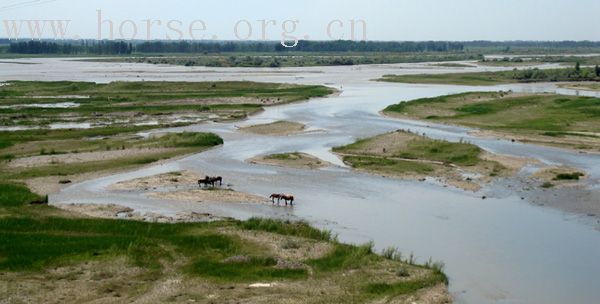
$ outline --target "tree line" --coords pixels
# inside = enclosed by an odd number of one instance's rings
[[[125,55],[132,54],[134,49],[133,44],[122,41],[103,41],[97,42],[83,41],[79,43],[61,43],[45,41],[33,41],[11,43],[8,47],[8,52],[16,54],[86,54],[109,55]]]
[[[11,43],[8,48],[8,53],[25,54],[113,54],[152,53],[231,53],[236,52],[247,53],[302,52],[400,52],[404,53],[439,52],[460,52],[464,50],[463,44],[456,42],[430,41],[424,42],[415,42],[343,41],[300,41],[295,48],[286,48],[278,41],[220,41],[216,42],[208,41],[201,42],[181,41],[154,41],[148,42],[100,41],[64,42],[40,41],[16,42]]]
[[[8,45],[6,51],[10,53],[23,54],[86,54],[111,55],[155,53],[187,53],[191,54],[212,53],[271,53],[294,52],[384,52],[396,53],[455,52],[462,52],[471,48],[502,48],[509,49],[513,47],[530,48],[562,49],[569,48],[600,48],[600,42],[588,41],[507,41],[503,42],[489,41],[471,41],[461,42],[439,41],[404,41],[400,42],[384,41],[349,41],[345,40],[329,41],[300,41],[296,47],[286,48],[278,41],[121,41],[97,41],[93,40],[73,41],[37,41],[15,42],[0,38],[0,45]]]

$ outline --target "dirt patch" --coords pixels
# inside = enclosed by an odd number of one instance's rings
[[[223,219],[221,218],[208,213],[188,212],[181,212],[172,217],[150,212],[142,214],[128,207],[112,204],[56,204],[55,207],[75,214],[89,217],[111,219],[136,220],[150,222],[175,223],[209,222]]]
[[[587,174],[582,170],[574,168],[566,167],[548,167],[540,170],[533,174],[533,178],[539,182],[543,183],[543,186],[548,188],[555,187],[584,187]]]
[[[130,149],[92,152],[72,153],[53,155],[43,155],[20,158],[11,161],[7,166],[14,168],[30,168],[37,167],[41,165],[54,165],[78,163],[97,161],[102,161],[118,159],[122,158],[135,157],[175,151],[177,149],[161,148],[150,148],[148,149]]]
[[[199,188],[197,181],[202,178],[201,175],[190,171],[178,171],[119,182],[110,186],[109,189],[115,191],[151,191],[148,196],[153,198],[177,201],[189,202],[228,203],[267,203],[268,199],[263,197],[235,191],[225,186],[212,188]],[[170,191],[153,191],[158,189]]]
[[[132,266],[125,258],[116,258],[109,261],[94,261],[63,267],[52,268],[39,274],[7,272],[0,273],[0,298],[3,303],[86,303],[90,302],[97,303],[112,303],[124,301],[129,298],[138,296],[145,288],[146,282],[141,278],[146,271],[140,268]],[[3,294],[5,290],[8,294]]]
[[[266,124],[255,125],[244,127],[239,128],[242,132],[246,132],[256,134],[265,135],[280,136],[284,136],[296,134],[301,133],[305,131],[305,125],[300,123],[284,121],[277,121],[277,122]]]
[[[246,240],[265,246],[270,252],[277,253],[277,257],[289,261],[306,261],[306,260],[322,258],[328,254],[334,249],[334,245],[332,243],[316,241],[298,237],[286,236],[258,231],[245,231],[237,229],[221,229],[220,232],[230,235],[234,235]]]
[[[296,152],[292,153],[276,154],[275,155],[261,156],[255,157],[247,161],[253,164],[259,164],[275,166],[296,168],[298,169],[313,170],[326,167],[332,166],[332,163],[327,162],[308,154]]]
[[[119,182],[108,187],[110,190],[131,191],[137,191],[161,188],[174,188],[183,187],[198,186],[197,181],[202,178],[201,175],[190,171],[176,171],[152,176],[135,179]]]
[[[261,204],[266,203],[270,203],[267,198],[240,192],[229,189],[220,189],[201,189],[167,192],[155,192],[148,194],[149,197],[167,200],[203,203],[256,203]]]

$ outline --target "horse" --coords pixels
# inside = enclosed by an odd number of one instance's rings
[[[273,204],[275,204],[275,199],[277,199],[277,203],[279,206],[280,201],[283,200],[284,200],[287,207],[288,203],[291,205],[293,205],[294,200],[294,196],[287,194],[272,194],[270,197],[271,201],[272,199]]]
[[[280,194],[280,199],[284,200],[287,207],[289,201],[289,204],[293,206],[294,198],[294,196],[293,195],[285,194]]]
[[[220,187],[222,184],[222,180],[223,180],[221,176],[213,177],[205,176],[205,178],[203,179],[198,180],[198,184],[201,188],[203,184],[204,185],[206,186],[210,185],[213,187],[215,186],[216,182],[219,182]]]
[[[272,194],[270,197],[271,201],[272,199],[273,204],[275,204],[275,199],[277,199],[277,201],[278,205],[281,199],[281,194]]]

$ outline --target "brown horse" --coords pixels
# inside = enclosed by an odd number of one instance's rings
[[[292,206],[294,201],[294,197],[293,195],[285,194],[281,194],[280,199],[284,200],[287,207],[289,201],[290,206],[291,204]]]
[[[203,184],[205,186],[211,185],[209,186],[214,187],[217,182],[220,184],[218,185],[222,185],[222,180],[223,180],[221,176],[213,177],[212,177],[207,176],[203,179],[198,180],[198,184],[201,188]]]
[[[273,204],[275,204],[275,199],[277,199],[277,201],[278,205],[281,199],[281,194],[273,194],[270,196],[270,200],[271,199]]]
[[[287,194],[272,194],[270,197],[271,201],[272,199],[273,204],[275,203],[275,199],[277,199],[277,204],[279,204],[281,200],[284,200],[287,207],[288,203],[291,205],[293,205],[294,200],[294,196]]]

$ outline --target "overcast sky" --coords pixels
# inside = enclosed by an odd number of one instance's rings
[[[98,38],[97,10],[101,10],[103,19],[109,19],[113,22],[115,38],[120,38],[119,28],[124,20],[134,20],[137,31],[135,38],[144,39],[148,37],[146,19],[159,20],[154,22],[150,32],[153,39],[165,39],[167,34],[173,39],[180,38],[179,32],[168,28],[167,23],[172,20],[171,27],[181,30],[184,39],[189,39],[189,27],[201,29],[203,23],[191,21],[202,20],[207,30],[194,32],[194,38],[217,39],[236,39],[234,28],[238,21],[245,20],[238,24],[238,37],[257,39],[262,39],[262,19],[276,21],[276,25],[269,24],[265,32],[267,39],[279,40],[282,33],[281,23],[286,20],[299,20],[298,26],[291,36],[311,39],[350,38],[351,20],[365,20],[367,27],[367,40],[600,40],[600,0],[381,0],[318,0],[287,1],[277,0],[256,0],[248,1],[218,0],[212,1],[192,0],[101,0],[0,0],[0,37],[7,37],[6,20],[35,19],[45,20],[56,19],[71,20],[68,28],[67,37]],[[131,37],[134,32],[133,25],[128,21],[123,27],[123,38]],[[108,36],[109,27],[106,22],[102,31],[103,37]],[[21,36],[28,36],[26,23],[21,29]],[[357,38],[362,38],[360,26],[356,26]],[[248,35],[248,26],[252,26],[252,36]],[[51,30],[48,26],[46,36],[50,35]],[[329,34],[327,30],[331,23]]]

